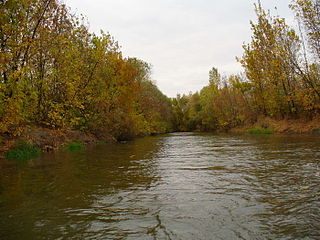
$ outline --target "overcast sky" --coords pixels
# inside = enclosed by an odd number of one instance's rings
[[[85,15],[90,23],[90,31],[99,33],[101,29],[111,34],[120,44],[124,56],[137,57],[153,65],[152,76],[161,91],[170,97],[175,97],[177,93],[186,93],[199,91],[203,87],[208,84],[208,72],[213,66],[218,68],[221,74],[229,74],[241,72],[241,67],[235,60],[235,56],[241,56],[243,52],[242,47],[243,42],[250,43],[250,20],[256,20],[253,4],[256,0],[65,0],[64,2],[71,8],[72,12]],[[263,6],[274,14],[285,18],[289,23],[293,23],[293,15],[288,6],[291,0],[262,0]],[[273,9],[276,5],[277,10]]]

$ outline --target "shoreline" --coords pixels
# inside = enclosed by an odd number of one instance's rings
[[[61,129],[51,129],[38,126],[33,126],[25,129],[20,137],[13,137],[5,134],[0,135],[0,160],[6,159],[4,154],[19,142],[26,142],[39,148],[43,152],[52,152],[57,150],[69,143],[76,142],[85,145],[102,143],[114,143],[121,142],[111,135],[109,134],[103,134],[99,136],[89,132],[77,130]],[[277,120],[267,117],[261,117],[254,123],[232,128],[226,131],[226,133],[249,134],[251,130],[257,129],[263,132],[255,134],[266,134],[262,131],[268,130],[268,134],[290,134],[294,135],[301,134],[320,134],[320,119],[316,118],[312,120],[292,119],[287,119]],[[223,131],[217,131],[218,133]]]
[[[34,146],[35,146],[41,150],[41,152],[52,152],[57,150],[69,143],[76,142],[85,145],[92,144],[96,144],[100,142],[111,143],[115,143],[118,141],[114,137],[108,134],[102,134],[99,136],[89,132],[77,130],[62,129],[51,129],[38,126],[33,126],[25,129],[20,136],[16,136],[0,135],[0,159],[6,159],[4,154],[18,143],[21,142],[25,142]]]
[[[265,129],[270,130],[272,134],[320,134],[320,118],[315,118],[311,120],[297,119],[283,119],[279,120],[273,119],[269,117],[259,117],[257,121],[253,124],[249,124],[233,128],[232,128],[227,132],[234,133],[249,133],[250,130],[259,129],[263,130]]]

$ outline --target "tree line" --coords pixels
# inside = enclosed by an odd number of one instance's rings
[[[228,76],[221,76],[216,68],[212,68],[209,73],[209,84],[199,92],[187,95],[179,95],[173,100],[174,122],[175,128],[181,131],[205,131],[224,130],[256,122],[259,116],[270,117],[276,119],[304,119],[309,120],[319,116],[320,108],[320,0],[294,0],[290,6],[294,13],[297,21],[298,31],[287,25],[284,18],[277,16],[272,16],[269,11],[264,10],[260,2],[254,5],[257,18],[257,22],[251,22],[252,38],[250,43],[242,45],[244,52],[242,57],[237,58],[244,69],[244,73]]]
[[[298,32],[286,24],[285,19],[278,16],[272,16],[269,11],[265,11],[259,1],[255,6],[257,21],[251,22],[252,36],[251,42],[243,45],[244,54],[237,59],[244,69],[244,73],[223,77],[215,67],[209,71],[209,84],[199,92],[170,99],[163,94],[151,80],[151,65],[137,58],[124,58],[118,44],[110,34],[102,32],[98,34],[91,33],[84,19],[71,13],[70,9],[58,0],[3,0],[0,4],[0,64],[0,134],[19,135],[26,127],[35,125],[53,128],[78,129],[100,135],[111,134],[119,140],[141,135],[174,131],[207,131],[224,130],[255,122],[260,115],[277,119],[292,118],[300,118],[311,119],[318,116],[320,111],[320,0],[293,0],[290,6],[296,17],[298,25]]]
[[[26,126],[38,125],[51,128],[62,128],[77,129],[98,134],[108,133],[119,139],[129,138],[133,136],[172,131],[171,120],[171,100],[160,92],[150,78],[151,66],[140,59],[123,57],[118,44],[110,34],[102,32],[98,35],[90,32],[84,18],[75,16],[66,5],[57,0],[3,0],[0,4],[0,43],[1,47],[0,60],[1,66],[0,73],[0,134],[19,135]]]

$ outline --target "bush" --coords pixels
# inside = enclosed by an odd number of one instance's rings
[[[23,161],[38,157],[41,155],[41,150],[37,147],[26,142],[21,142],[19,143],[11,149],[6,152],[5,155],[8,160],[17,161]]]

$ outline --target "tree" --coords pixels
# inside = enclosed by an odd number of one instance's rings
[[[302,22],[307,35],[310,46],[317,59],[320,60],[320,0],[293,0],[293,4],[289,5],[295,12],[298,19],[298,20]]]
[[[250,80],[254,87],[253,90],[256,103],[259,111],[265,115],[274,116],[294,115],[296,110],[296,105],[294,101],[294,90],[299,87],[296,74],[296,66],[298,61],[298,54],[300,47],[300,43],[295,31],[286,25],[285,20],[278,17],[273,17],[268,13],[264,11],[260,3],[256,7],[256,12],[258,19],[257,23],[250,22],[253,32],[252,43],[243,46],[245,52],[240,62],[244,68],[248,79]]]
[[[151,65],[138,59],[124,59],[118,44],[111,35],[102,32],[98,35],[90,33],[83,20],[71,14],[66,6],[57,0],[9,0],[0,2],[0,59],[1,63],[0,88],[0,133],[20,134],[21,127],[33,124],[45,126],[52,128],[64,128],[85,130],[100,134],[109,133],[120,139],[142,134],[168,131],[171,124],[170,120],[171,108],[169,99],[164,96],[150,79]]]
[[[209,84],[213,86],[217,89],[221,86],[221,75],[219,73],[217,68],[213,67],[212,68],[209,72]]]

